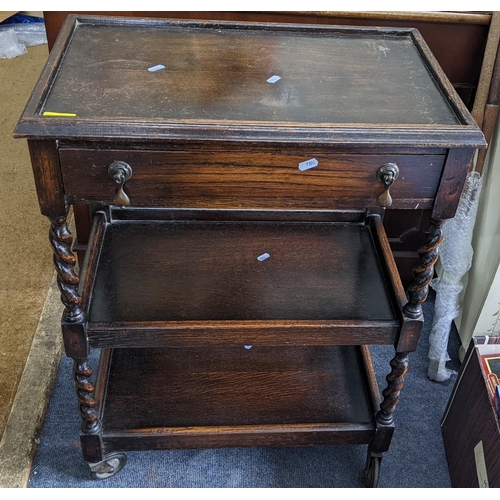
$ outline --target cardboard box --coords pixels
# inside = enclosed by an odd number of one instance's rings
[[[2,22],[7,19],[13,15],[18,13],[18,11],[0,11],[0,22]]]

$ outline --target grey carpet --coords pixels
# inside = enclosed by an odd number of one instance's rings
[[[129,452],[126,467],[112,478],[96,481],[90,479],[88,468],[82,457],[79,438],[79,420],[71,373],[72,361],[63,356],[28,484],[32,488],[116,488],[120,487],[139,488],[338,488],[363,487],[363,470],[367,446],[330,446],[295,448],[248,448]],[[396,411],[396,428],[390,449],[382,459],[379,488],[447,488],[451,486],[440,429],[440,423],[456,377],[442,383],[432,382],[427,378],[429,335],[433,311],[433,294],[423,308],[426,320],[418,351],[410,356],[410,365],[401,399]],[[388,363],[393,352],[392,347],[372,347],[372,356],[380,387],[385,388],[384,376],[391,370]],[[452,359],[447,365],[458,372],[459,364],[458,355],[459,341],[456,329],[451,328],[449,352]]]

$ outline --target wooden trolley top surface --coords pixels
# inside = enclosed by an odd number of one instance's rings
[[[266,24],[260,23],[206,22],[148,19],[112,18],[69,15],[15,134],[20,137],[95,138],[129,138],[243,140],[282,142],[309,142],[316,138],[328,143],[389,143],[403,146],[482,147],[484,138],[418,32],[411,29]]]

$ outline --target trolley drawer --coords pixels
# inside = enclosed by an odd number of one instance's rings
[[[312,151],[293,154],[225,150],[209,151],[194,150],[170,151],[83,149],[63,148],[59,151],[67,202],[72,203],[85,203],[112,204],[117,188],[115,181],[108,175],[108,166],[117,161],[124,162],[131,167],[132,175],[123,188],[130,199],[130,206],[157,206],[207,208],[300,209],[329,209],[375,207],[384,187],[377,177],[377,171],[383,164],[396,163],[399,168],[399,175],[390,190],[394,208],[430,208],[437,189],[444,161],[444,155],[319,154]]]

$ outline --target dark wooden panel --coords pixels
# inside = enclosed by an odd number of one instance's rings
[[[63,216],[67,214],[67,209],[64,196],[64,190],[61,172],[59,168],[59,160],[56,142],[52,140],[29,140],[28,143],[34,177],[40,208],[42,214],[49,217]]]
[[[87,246],[88,241],[88,236],[90,232],[92,224],[92,219],[90,211],[87,207],[79,205],[73,205],[73,214],[75,218],[79,221],[78,226],[80,231],[78,234],[78,244]]]
[[[468,149],[463,149],[459,150],[451,150],[447,158],[443,174],[435,200],[434,207],[432,211],[432,218],[437,219],[446,219],[454,217],[462,192],[466,179],[467,171],[470,167],[474,154],[474,150]]]
[[[384,216],[384,227],[393,252],[403,252],[412,249],[415,253],[420,246],[425,243],[425,238],[422,231],[428,226],[431,210],[400,210],[391,208],[387,210]]]
[[[210,448],[237,447],[280,447],[326,445],[352,445],[367,444],[371,442],[375,431],[372,424],[312,424],[308,425],[282,425],[223,427],[184,428],[180,430],[169,428],[147,430],[112,432],[103,432],[103,440],[107,452],[121,451]],[[382,434],[378,433],[377,438]]]
[[[91,463],[96,463],[102,461],[104,457],[103,447],[104,448],[101,435],[82,434],[80,437],[82,447],[83,457],[84,460]]]
[[[500,428],[496,413],[489,395],[482,369],[478,349],[471,347],[467,355],[456,383],[441,425],[442,434],[453,488],[475,488],[479,487],[474,448],[482,440],[487,473],[490,488],[500,488],[500,456],[498,452],[500,445]]]
[[[132,178],[126,183],[125,190],[134,205],[204,208],[339,209],[377,206],[377,197],[383,192],[383,186],[376,176],[377,170],[387,162],[396,162],[401,172],[391,190],[394,208],[430,208],[438,186],[445,156],[436,155],[331,155],[308,150],[296,154],[262,153],[251,151],[177,151],[81,150],[68,148],[59,150],[67,199],[71,203],[85,202],[111,204],[116,190],[116,183],[108,176],[108,166],[116,160],[124,161],[132,167]],[[299,163],[312,159],[318,160],[318,166],[306,171],[299,171]]]
[[[357,321],[349,320],[273,321],[241,321],[157,322],[140,322],[90,323],[88,327],[89,341],[92,347],[102,348],[115,347],[123,348],[132,347],[179,347],[255,345],[262,346],[280,346],[301,345],[305,346],[358,345],[365,343],[372,345],[395,345],[401,328],[399,321]]]
[[[366,223],[366,209],[340,210],[324,210],[320,211],[302,210],[276,210],[234,209],[230,210],[224,209],[177,209],[145,207],[141,208],[120,208],[113,205],[110,209],[110,218],[113,222],[120,221],[142,221],[146,220],[165,221],[173,220],[184,221],[194,220],[201,221],[244,221],[293,222],[325,222],[348,223]]]
[[[211,151],[212,153],[234,151],[246,148],[239,142],[235,143],[229,139],[224,138],[211,142],[209,146],[203,139],[186,142],[157,140],[149,136],[146,141],[132,141],[121,138],[111,141],[103,139],[91,140],[80,138],[59,140],[58,144],[61,149],[71,149],[92,150],[96,149],[116,151],[120,150],[139,151],[173,151],[184,152],[188,149],[193,152]],[[258,143],[248,140],[247,145],[254,152],[273,154],[301,154],[305,151],[315,151],[325,154],[353,154],[353,145],[346,142],[334,145],[317,142],[307,145],[289,143],[279,144],[270,140]],[[446,155],[450,147],[438,147],[427,145],[420,145],[417,150],[414,144],[403,145],[396,148],[392,145],[379,144],[375,142],[363,144],[360,148],[363,154],[373,154],[386,155],[390,154],[405,155]]]
[[[426,239],[424,231],[429,225],[431,210],[395,210],[389,209],[385,211],[384,220],[384,226],[398,269],[402,283],[405,289],[413,282],[413,270],[421,264],[417,250],[426,243]]]
[[[108,226],[97,273],[89,316],[90,322],[141,321],[279,320],[320,320],[324,319],[351,320],[393,320],[394,315],[368,227],[356,224],[244,222],[151,221],[115,223]],[[256,258],[265,253],[271,254],[269,258],[260,263]]]
[[[163,427],[180,427],[287,424],[338,423],[371,423],[372,415],[364,368],[358,347],[312,347],[246,348],[242,346],[238,348],[207,349],[203,348],[177,349],[114,349],[104,412],[104,431]]]

